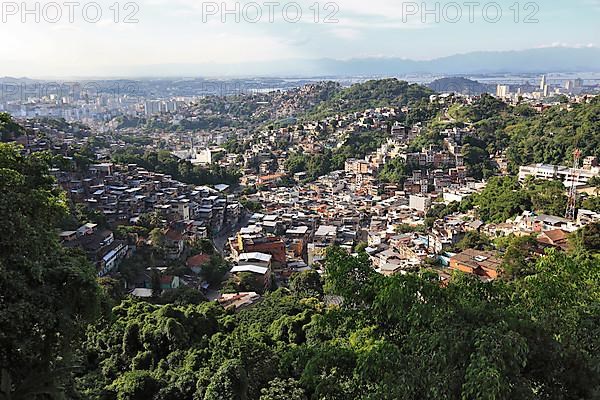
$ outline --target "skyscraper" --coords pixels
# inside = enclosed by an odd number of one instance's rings
[[[497,97],[504,98],[508,97],[508,96],[510,92],[510,87],[507,85],[497,85],[497,91],[496,93]]]
[[[565,83],[565,89],[570,92],[571,91],[573,90],[574,85],[574,81],[570,80],[567,80]]]
[[[544,90],[547,84],[546,79],[546,75],[542,75],[540,86],[540,90]]]

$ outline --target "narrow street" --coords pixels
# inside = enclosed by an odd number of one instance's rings
[[[224,251],[225,245],[227,243],[227,239],[237,232],[243,227],[247,225],[250,219],[251,215],[252,214],[245,211],[241,219],[237,224],[230,228],[224,230],[219,233],[219,235],[213,238],[213,243],[217,251],[222,255]]]

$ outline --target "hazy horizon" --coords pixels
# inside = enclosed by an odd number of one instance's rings
[[[0,51],[0,76],[56,77],[123,76],[140,75],[138,70],[150,67],[199,65],[216,67],[257,63],[277,63],[287,60],[302,61],[306,74],[311,75],[309,60],[345,60],[371,58],[399,58],[419,62],[479,51],[513,51],[544,48],[598,48],[600,5],[599,0],[576,0],[568,4],[554,0],[542,3],[505,1],[479,3],[471,8],[464,3],[446,2],[413,2],[386,0],[373,0],[367,4],[358,0],[315,3],[311,1],[281,2],[271,9],[261,2],[241,1],[213,2],[150,0],[142,2],[114,3],[103,0],[97,2],[82,2],[70,9],[63,3],[28,1],[24,3],[3,2],[2,7],[0,33],[6,39]]]
[[[416,60],[394,57],[371,57],[347,59],[285,59],[277,60],[277,65],[273,68],[273,62],[257,62],[220,64],[216,62],[200,64],[164,64],[112,67],[103,74],[75,75],[20,75],[0,74],[0,78],[43,80],[48,79],[99,79],[156,79],[165,78],[248,79],[254,78],[307,79],[322,78],[339,79],[357,77],[440,76],[521,74],[528,75],[543,73],[591,74],[600,73],[600,48],[549,47],[545,48],[498,52],[493,51],[461,53],[431,60]],[[525,65],[523,59],[538,58]],[[481,58],[475,64],[473,58]]]

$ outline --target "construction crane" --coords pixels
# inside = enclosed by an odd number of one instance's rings
[[[577,199],[578,195],[577,190],[577,183],[579,180],[579,164],[581,156],[581,152],[579,149],[575,149],[573,153],[574,158],[573,167],[571,171],[571,186],[569,192],[567,207],[565,217],[566,219],[575,220],[577,207]]]

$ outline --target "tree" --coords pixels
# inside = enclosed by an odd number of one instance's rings
[[[586,252],[592,254],[596,254],[600,253],[600,223],[596,222],[587,225],[572,234],[569,240],[572,248],[576,252]]]
[[[0,393],[9,398],[37,399],[46,394],[59,392],[60,382],[68,375],[73,349],[88,323],[96,317],[99,310],[100,291],[96,281],[96,271],[81,252],[64,249],[59,243],[56,228],[67,211],[65,196],[54,187],[53,180],[48,173],[48,157],[44,153],[27,156],[21,155],[21,148],[14,145],[0,144],[0,227],[2,234],[0,245],[0,319],[2,327],[0,337]]]
[[[2,112],[0,115],[0,141],[5,142],[13,140],[17,137],[25,134],[25,129],[20,125],[13,120],[10,114]]]
[[[116,305],[120,303],[123,299],[125,295],[122,281],[113,278],[107,277],[102,277],[97,280],[99,286],[102,292],[102,300],[103,314],[110,317],[110,310]]]
[[[356,245],[354,250],[356,253],[360,253],[366,251],[364,250],[368,247],[368,243],[363,241],[361,241]]]
[[[598,195],[600,194],[600,177],[596,176],[595,176],[591,178],[590,178],[587,184],[595,189],[595,194]]]
[[[237,275],[237,286],[239,292],[255,292],[262,293],[265,289],[261,282],[256,274],[248,272],[242,272]]]
[[[212,255],[216,252],[214,247],[211,241],[207,239],[198,239],[200,240],[195,240],[191,245],[191,252],[197,254],[207,254]]]
[[[457,244],[457,248],[463,251],[467,249],[488,250],[491,248],[491,242],[489,238],[484,234],[480,233],[476,231],[471,231],[466,233],[465,237]]]
[[[219,255],[211,255],[210,261],[206,264],[202,266],[201,276],[212,286],[215,286],[220,284],[227,273],[231,268],[223,258]]]
[[[411,104],[421,100],[429,102],[429,96],[435,93],[431,90],[421,85],[412,84],[393,78],[389,79],[384,79],[372,80],[362,83],[353,85],[345,89],[336,88],[325,101],[320,101],[317,106],[310,110],[306,117],[314,120],[318,120],[339,114],[345,114],[357,111],[364,111],[365,109],[389,106],[398,106]]]
[[[286,380],[280,378],[276,378],[269,383],[267,388],[263,388],[261,391],[261,396],[259,400],[308,400],[302,388],[301,389],[299,382],[291,378]]]
[[[165,236],[161,228],[156,228],[151,231],[150,232],[150,239],[152,244],[155,248],[159,248],[164,247],[165,243]]]
[[[115,237],[122,240],[131,240],[130,243],[135,244],[138,238],[148,238],[149,234],[149,230],[145,227],[141,226],[119,225],[115,230]]]
[[[534,263],[531,255],[533,250],[537,244],[533,236],[524,236],[522,237],[510,237],[508,245],[505,250],[502,265],[503,277],[510,279],[520,278],[533,273],[533,267]]]
[[[153,229],[161,227],[162,223],[160,216],[157,212],[153,212],[149,213],[145,213],[140,215],[139,220],[139,225],[140,225],[144,227],[150,231],[154,230]]]
[[[147,400],[152,398],[159,389],[159,384],[149,371],[128,371],[121,375],[110,387],[111,390],[115,392],[118,400]]]
[[[339,247],[331,247],[327,252],[325,262],[325,286],[326,292],[342,296],[344,300],[352,304],[361,304],[371,299],[374,294],[374,290],[373,283],[377,276],[370,264],[367,253],[361,253],[356,257],[349,254]]]
[[[566,195],[564,184],[560,181],[555,180],[551,181],[541,180],[543,181],[528,181],[525,182],[525,190],[527,190],[531,199],[533,210],[539,213],[543,213],[551,215],[563,215],[566,209],[568,200]]]
[[[491,169],[488,152],[484,149],[467,143],[462,147],[462,152],[468,171],[469,176],[472,176],[477,179],[487,178]]]
[[[263,205],[259,202],[248,200],[247,198],[243,198],[240,200],[240,204],[247,210],[253,213],[255,213],[263,211]]]
[[[248,382],[246,372],[239,360],[226,360],[219,368],[211,380],[207,388],[204,400],[247,400]]]
[[[167,290],[163,292],[160,299],[160,303],[167,304],[186,305],[191,304],[193,305],[200,304],[207,301],[206,297],[199,290],[189,287],[180,287],[176,289]]]
[[[596,212],[600,212],[600,196],[592,196],[594,197],[589,197],[583,200],[582,204],[582,208]]]
[[[154,228],[149,235],[150,241],[152,248],[152,256],[157,256],[160,258],[164,258],[166,253],[166,239],[164,231],[160,228]]]
[[[290,286],[290,290],[295,294],[302,297],[315,297],[320,298],[323,294],[323,286],[320,275],[317,271],[311,270],[295,274],[291,279]]]
[[[160,296],[162,292],[161,283],[161,272],[157,269],[152,269],[151,274],[151,282],[152,296],[153,298],[158,299]]]
[[[462,203],[454,202],[450,202],[449,204],[441,203],[435,203],[428,211],[426,215],[425,222],[426,226],[432,227],[436,220],[443,219],[447,216],[458,212]]]
[[[86,207],[86,211],[82,214],[80,214],[80,220],[86,222],[91,222],[99,225],[100,227],[105,228],[108,226],[106,215],[100,211],[96,210],[88,209]]]
[[[384,277],[374,273],[368,259],[354,257],[341,249],[334,248],[327,254],[326,267],[329,293],[344,294],[342,302],[328,296],[329,307],[314,298],[301,298],[285,288],[266,294],[258,303],[234,313],[225,310],[214,302],[195,305],[155,305],[129,298],[113,309],[113,319],[90,330],[82,359],[88,362],[79,380],[80,398],[115,398],[114,382],[134,382],[120,387],[143,388],[156,381],[158,388],[151,400],[189,399],[268,399],[291,398],[388,400],[429,398],[460,399],[526,399],[547,398],[582,399],[593,398],[600,388],[598,344],[600,335],[600,264],[591,259],[582,259],[552,250],[532,261],[531,272],[525,277],[518,275],[510,282],[499,280],[488,282],[463,274],[454,275],[445,285],[440,285],[438,273],[429,271]],[[123,378],[132,371],[143,371],[139,376]],[[511,246],[509,239],[499,247]]]
[[[384,164],[383,169],[379,172],[378,177],[381,181],[400,185],[403,184],[408,174],[408,168],[403,159],[399,157],[397,157]]]
[[[489,180],[483,192],[475,197],[474,203],[478,206],[478,213],[481,219],[485,222],[504,222],[508,219],[520,214],[524,211],[531,209],[531,199],[528,193],[522,190],[520,185],[515,177],[494,177]]]
[[[173,178],[189,184],[198,185],[224,183],[235,185],[239,184],[239,172],[234,169],[229,169],[212,163],[208,168],[198,165],[192,165],[190,161],[185,161],[179,160],[168,151],[162,150],[157,152],[151,151],[145,153],[136,147],[131,146],[124,149],[120,149],[114,152],[113,156],[113,160],[118,163],[125,164],[136,164],[149,170],[155,172],[164,173],[173,176]]]

